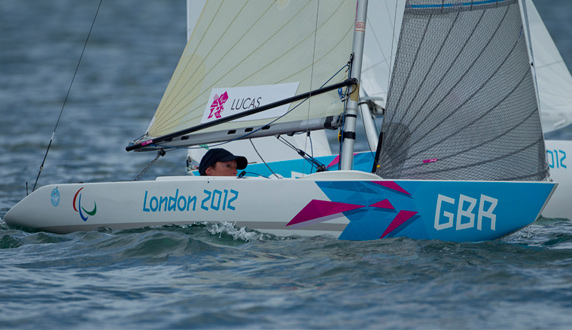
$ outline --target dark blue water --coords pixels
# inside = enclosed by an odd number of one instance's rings
[[[329,237],[277,237],[226,224],[153,228],[125,231],[83,232],[65,235],[10,229],[0,219],[0,328],[16,329],[307,328],[340,328],[539,329],[571,328],[572,315],[572,222],[566,219],[544,219],[500,241],[464,244],[399,238],[368,242],[338,241]],[[124,152],[126,143],[146,130],[186,41],[184,0],[140,1],[132,0],[104,1],[99,13],[38,185],[61,182],[131,180],[155,155]],[[26,182],[33,185],[77,64],[99,0],[55,0],[49,1],[1,0],[0,9],[0,218],[26,194]],[[572,25],[569,21],[572,4],[569,0],[538,1],[537,6],[569,67],[572,63]],[[158,175],[184,175],[184,151],[164,156],[143,178],[151,179]]]

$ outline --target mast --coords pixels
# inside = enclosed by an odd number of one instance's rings
[[[355,138],[356,134],[355,132],[357,117],[359,98],[359,82],[361,78],[361,73],[365,33],[367,12],[368,0],[358,0],[352,50],[353,54],[353,58],[350,76],[351,79],[357,79],[358,84],[351,93],[346,109],[344,130],[342,138],[341,167],[342,170],[351,170],[353,167],[353,157]]]

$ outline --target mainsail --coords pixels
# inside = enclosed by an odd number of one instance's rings
[[[538,87],[543,132],[546,133],[572,124],[572,77],[564,61],[545,26],[536,8],[531,0],[526,0],[526,15],[530,28],[531,40]]]
[[[345,81],[348,75],[346,66],[351,54],[355,6],[349,1],[336,0],[325,3],[316,0],[302,1],[276,1],[254,0],[245,1],[221,0],[207,2],[144,138],[149,139],[166,135],[222,118],[230,114],[251,109],[328,85]],[[172,146],[190,145],[242,138],[247,134],[255,132],[259,136],[321,128],[328,125],[334,116],[339,115],[344,107],[336,91],[301,102],[294,102],[283,107],[209,128],[195,134],[171,141]]]
[[[389,1],[371,0],[368,3],[368,10],[367,27],[365,36],[364,51],[364,57],[362,67],[360,86],[362,88],[360,96],[365,97],[373,98],[385,107],[385,102],[387,99],[387,92],[389,89],[389,79],[391,75],[392,65],[394,61],[400,30],[400,24],[402,19],[405,0],[393,0]]]
[[[506,0],[470,2],[455,0],[435,1],[419,0],[407,0],[382,131],[382,150],[377,161],[378,168],[376,173],[385,178],[464,180],[542,180],[549,176],[535,90],[518,0]]]

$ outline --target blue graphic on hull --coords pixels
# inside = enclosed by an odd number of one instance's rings
[[[363,206],[343,213],[350,221],[339,238],[350,240],[367,240],[391,237],[407,237],[417,239],[437,239],[447,241],[475,241],[496,239],[528,225],[535,220],[552,190],[554,184],[526,182],[471,182],[449,181],[390,181],[360,182],[315,182],[328,197],[331,202],[355,204]]]

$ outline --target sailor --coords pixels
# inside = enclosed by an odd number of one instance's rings
[[[247,159],[242,156],[236,156],[224,149],[220,148],[213,148],[206,153],[201,160],[199,167],[199,174],[205,176],[236,176],[239,169],[244,169],[247,165]]]

